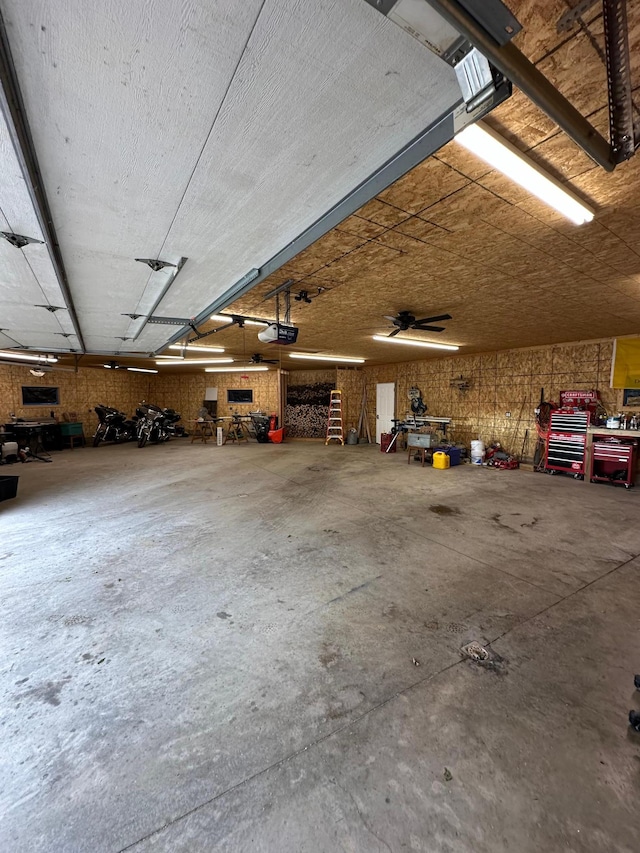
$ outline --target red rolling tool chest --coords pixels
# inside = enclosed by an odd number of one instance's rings
[[[546,459],[545,468],[552,473],[559,471],[573,475],[577,479],[584,479],[587,435],[587,430],[589,422],[589,413],[584,411],[567,411],[560,409],[551,412],[550,427],[546,443]]]
[[[594,435],[592,443],[590,482],[606,482],[614,484],[623,484],[628,490],[634,483],[634,476],[638,439],[632,438],[619,438],[606,435]]]

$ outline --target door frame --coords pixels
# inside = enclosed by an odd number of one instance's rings
[[[391,419],[395,417],[396,397],[396,381],[391,382],[376,382],[376,443],[380,444],[380,440],[381,433],[389,431],[388,429],[383,429],[380,423],[380,413],[378,410],[378,386],[386,386],[391,388],[393,392],[393,404],[391,412]],[[393,423],[390,423],[389,429],[393,427]]]

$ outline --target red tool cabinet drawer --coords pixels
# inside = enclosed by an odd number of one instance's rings
[[[600,443],[593,443],[593,453],[594,459],[628,462],[632,458],[633,452],[633,447],[628,445],[616,445]]]

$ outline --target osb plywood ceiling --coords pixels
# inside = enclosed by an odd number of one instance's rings
[[[486,122],[579,194],[597,210],[593,223],[576,227],[452,142],[228,309],[247,314],[265,313],[264,294],[289,278],[294,280],[294,291],[326,289],[310,306],[294,303],[293,320],[300,329],[299,343],[309,350],[365,357],[375,363],[429,357],[429,350],[374,343],[370,335],[392,330],[382,318],[408,308],[418,317],[448,312],[454,317],[440,335],[410,332],[403,335],[460,345],[462,352],[477,352],[638,333],[640,328],[640,163],[638,156],[609,174],[602,171],[517,90]],[[557,35],[554,24],[573,2],[509,3],[525,28],[515,39],[521,50],[606,136],[608,132],[607,89],[602,53],[602,14],[597,6],[571,34]],[[628,4],[633,79],[640,85],[640,7]]]
[[[157,313],[192,317],[259,261],[271,256],[455,100],[455,87],[445,65],[361,0],[252,0],[248,3],[153,0],[141,5],[115,0],[102,4],[0,0],[73,294],[90,349],[106,352],[155,349],[175,329],[151,325],[132,343],[141,323],[122,314],[149,311],[167,278],[131,261],[135,257],[190,258]],[[383,317],[408,309],[418,317],[447,312],[453,316],[442,335],[405,334],[460,345],[462,354],[639,333],[640,329],[640,163],[638,156],[609,175],[600,169],[517,90],[486,122],[584,198],[596,211],[594,222],[577,228],[452,142],[225,310],[273,319],[274,303],[263,296],[286,280],[318,297],[309,304],[293,303],[292,320],[300,329],[298,350],[365,357],[371,363],[407,361],[440,353],[373,342],[371,335],[392,331]],[[524,27],[515,44],[604,135],[609,134],[601,10],[596,4],[570,34],[557,35],[555,23],[576,0],[508,2]],[[19,285],[21,306],[59,299],[40,247],[28,246],[29,270],[19,265],[17,250],[0,240],[2,328],[18,309],[10,295]],[[256,327],[233,328],[206,339],[240,360],[257,351],[294,369],[287,350],[258,343]],[[29,307],[19,321],[46,346],[68,332],[66,314]],[[16,182],[4,180],[0,205],[16,202],[0,224],[39,237]],[[633,78],[640,88],[640,7],[628,3]],[[0,157],[8,146],[0,134]]]

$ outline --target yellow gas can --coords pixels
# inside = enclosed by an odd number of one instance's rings
[[[437,451],[433,453],[433,468],[440,469],[448,469],[450,466],[450,457],[445,453],[441,451]]]

